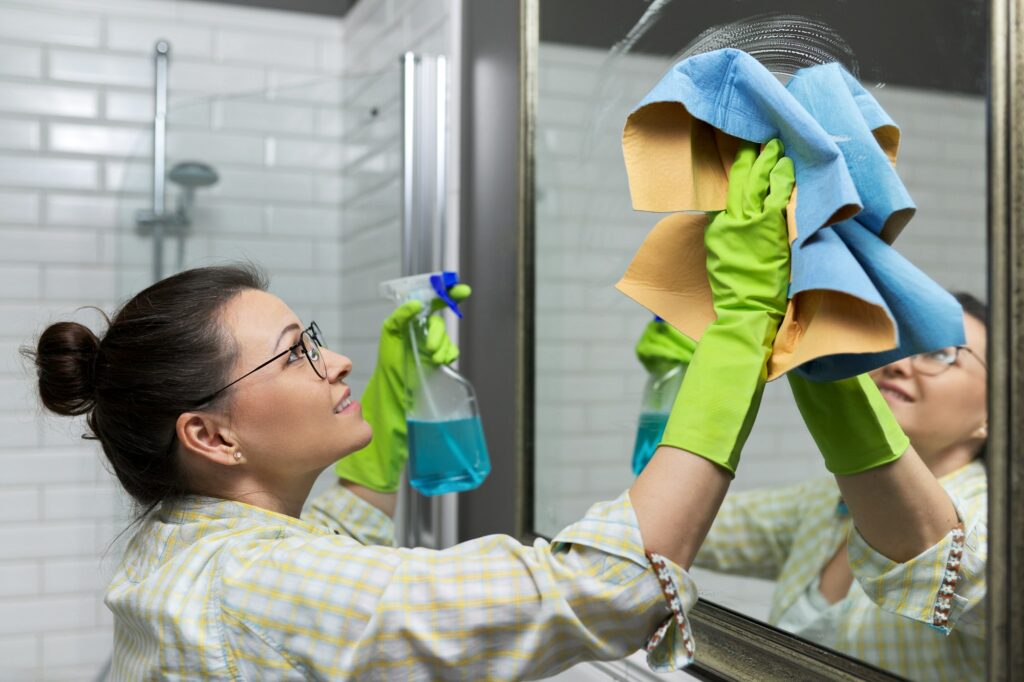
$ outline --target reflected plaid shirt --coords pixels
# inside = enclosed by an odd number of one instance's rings
[[[965,531],[958,540],[954,531],[926,552],[903,564],[893,562],[873,550],[854,529],[833,477],[817,479],[789,487],[728,494],[694,565],[725,573],[777,580],[768,621],[775,625],[848,539],[851,568],[856,578],[847,596],[832,608],[840,608],[835,630],[821,644],[915,680],[972,680],[985,678],[985,568],[987,553],[987,479],[983,462],[977,460],[939,480],[955,504]],[[949,566],[954,570],[955,592],[951,595],[948,624],[940,628],[932,623]]]
[[[584,660],[621,658],[646,645],[652,669],[678,669],[693,659],[685,613],[696,600],[696,587],[682,568],[644,551],[635,515],[626,492],[615,501],[595,504],[582,520],[566,528],[550,544],[540,539],[530,548],[507,536],[487,536],[442,551],[392,548],[392,519],[338,485],[315,499],[303,521],[237,502],[195,496],[165,507],[148,519],[130,543],[105,599],[115,618],[114,678],[119,680],[168,679],[268,679],[451,680],[520,679],[546,676]]]

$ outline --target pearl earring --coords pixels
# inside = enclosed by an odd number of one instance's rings
[[[244,457],[240,451],[235,451],[233,455],[235,462],[241,464],[239,463],[245,462]]]

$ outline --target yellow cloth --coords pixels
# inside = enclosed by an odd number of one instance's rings
[[[696,341],[714,317],[707,278],[703,231],[708,219],[704,212],[719,211],[725,208],[728,172],[740,141],[695,118],[678,102],[659,102],[636,110],[627,120],[622,143],[634,210],[674,213],[658,222],[615,287]],[[768,379],[776,378],[792,368],[819,357],[842,353],[865,353],[885,351],[897,347],[896,328],[884,309],[842,292],[818,289],[793,296],[776,338],[768,367]],[[892,126],[883,126],[872,132],[888,158],[894,163],[899,143],[899,131]],[[787,209],[791,244],[797,237],[795,221],[798,185]],[[830,217],[829,224],[846,219],[857,213],[857,206],[846,205]],[[901,214],[892,218],[904,225],[909,216]]]

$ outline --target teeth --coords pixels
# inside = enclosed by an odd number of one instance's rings
[[[347,397],[341,401],[335,411],[337,413],[349,406],[352,402],[350,397]]]
[[[892,396],[897,399],[901,401],[908,402],[908,398],[903,394],[888,388],[884,388],[881,392],[888,395]]]

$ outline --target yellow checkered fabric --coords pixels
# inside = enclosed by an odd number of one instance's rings
[[[635,514],[626,493],[614,501],[594,505],[582,520],[568,527],[552,541],[526,546],[505,535],[488,536],[441,551],[393,548],[391,518],[338,485],[316,499],[303,521],[241,503],[201,497],[186,498],[151,515],[131,541],[105,599],[115,618],[114,679],[209,679],[508,680],[547,676],[581,661],[623,658],[649,643],[648,663],[656,670],[678,669],[691,660],[684,613],[696,600],[696,587],[683,569],[661,559],[655,572],[643,548]]]
[[[775,625],[819,574],[847,538],[851,568],[857,580],[837,607],[841,609],[836,629],[818,643],[915,680],[973,680],[985,678],[985,566],[987,554],[987,478],[983,462],[978,460],[940,479],[956,507],[966,533],[947,628],[938,628],[930,624],[956,540],[952,532],[930,549],[904,564],[895,563],[873,550],[853,527],[850,515],[840,503],[840,493],[833,478],[817,479],[789,487],[747,491],[728,495],[693,565],[725,573],[777,580],[768,620]]]

